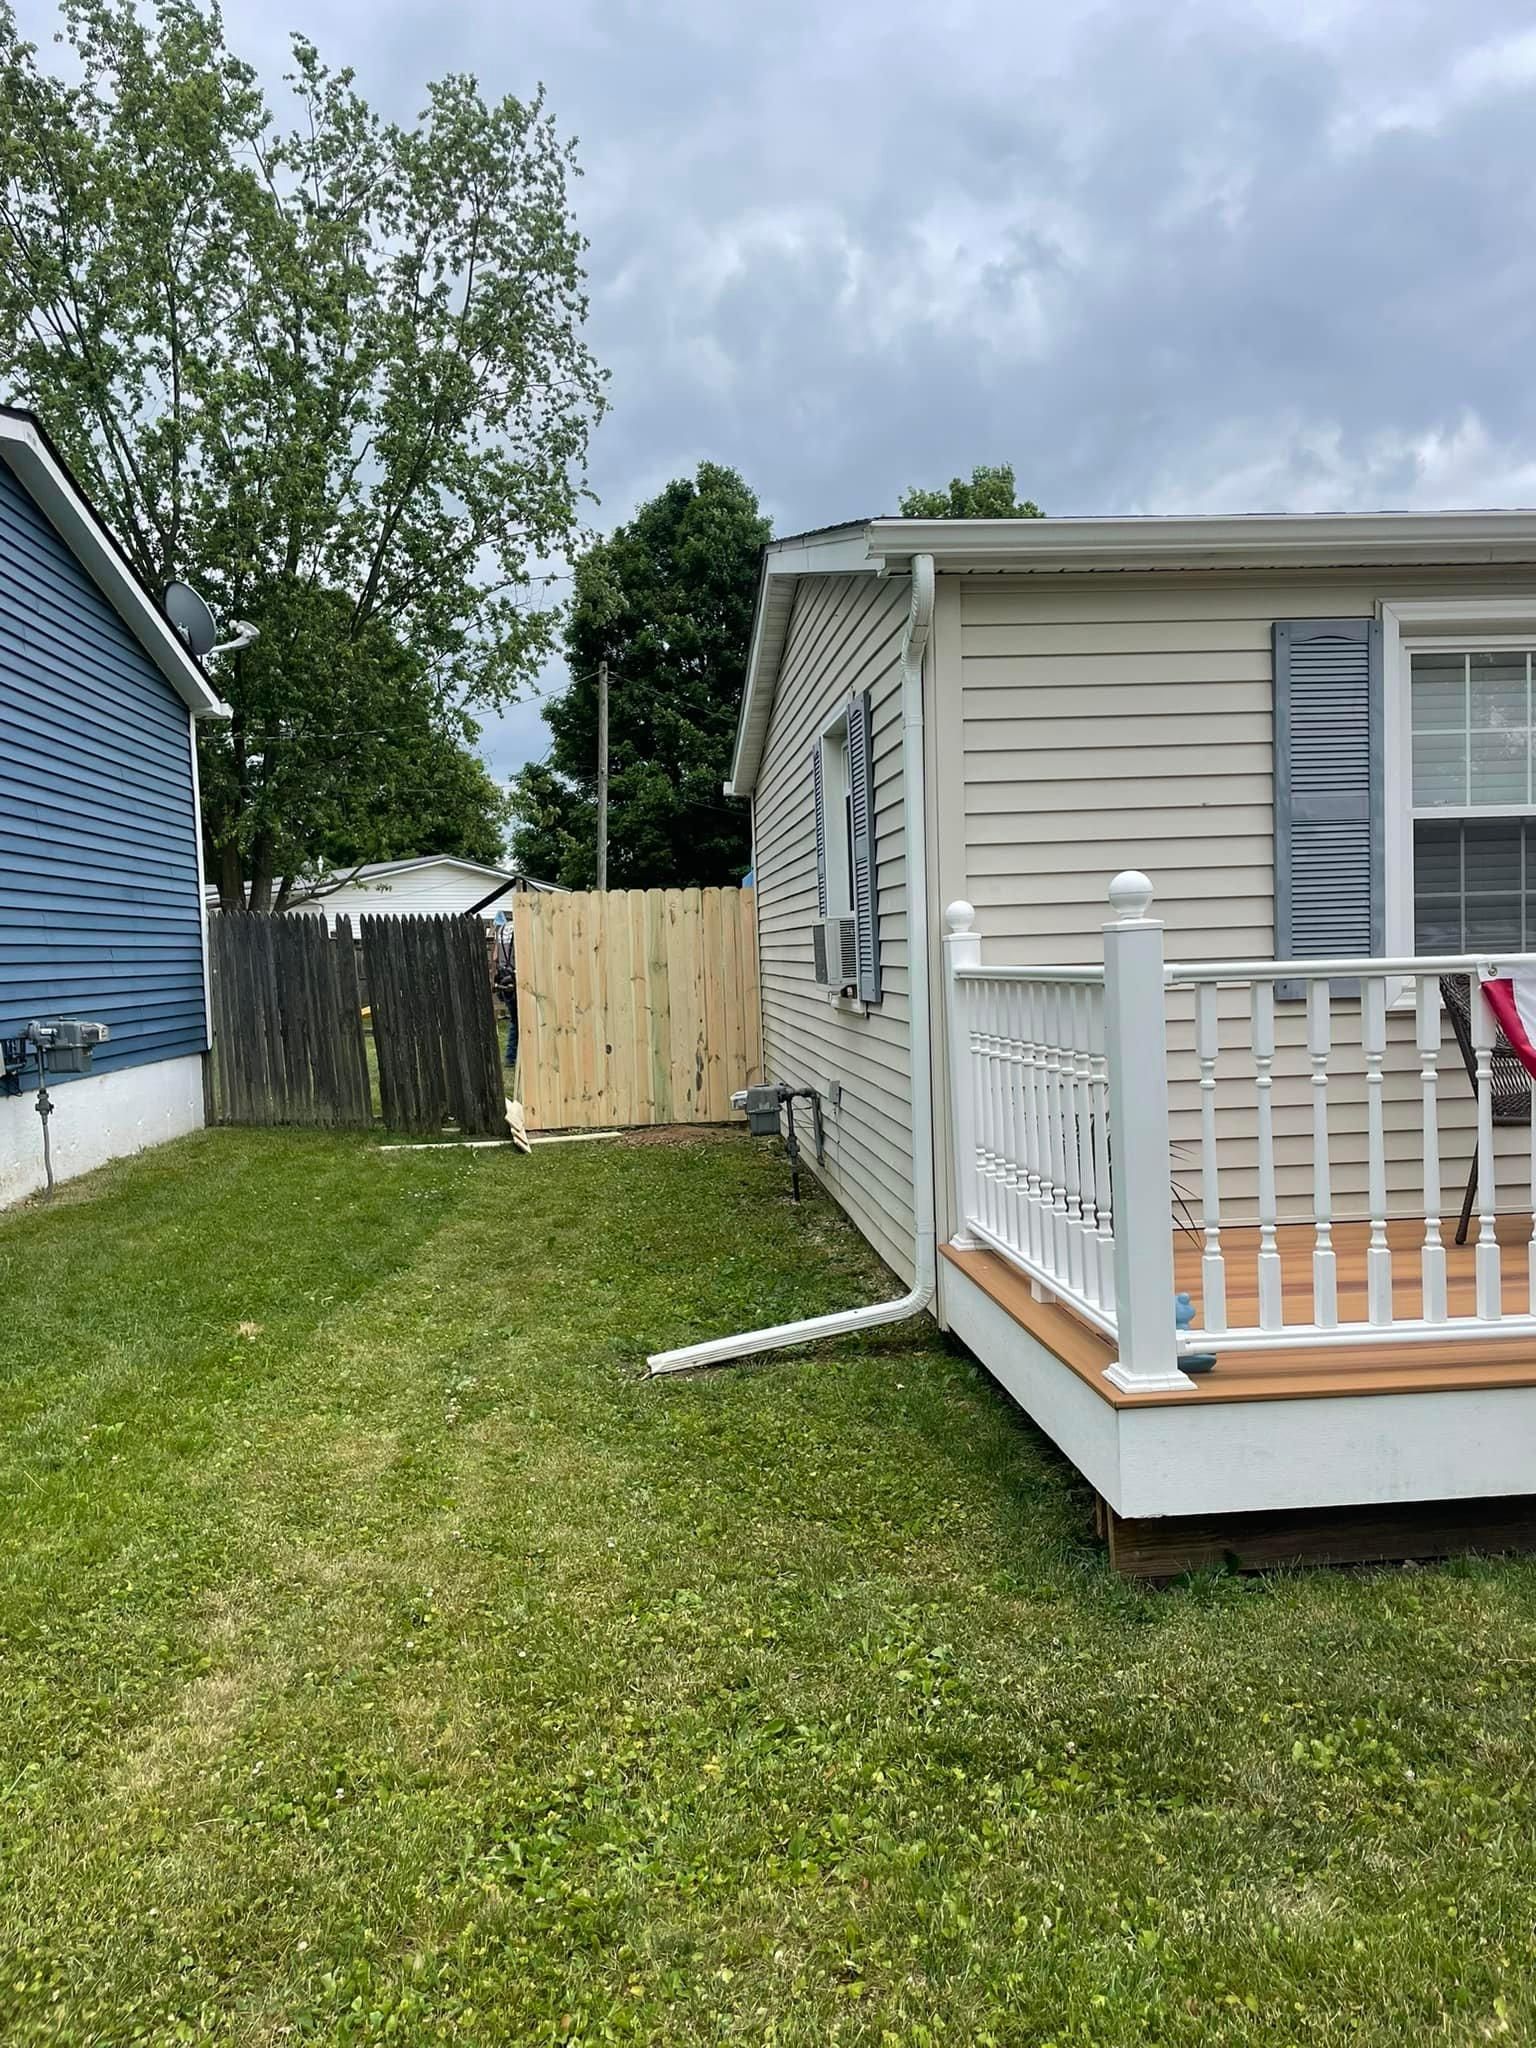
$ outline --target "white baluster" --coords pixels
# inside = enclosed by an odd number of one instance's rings
[[[988,1228],[997,1236],[1005,1234],[1001,1190],[1003,1166],[997,1025],[997,984],[989,979],[983,983],[985,1096],[987,1108],[987,1147],[985,1205]]]
[[[1019,1000],[1016,984],[1000,984],[1001,1036],[1001,1075],[1003,1091],[1004,1170],[1003,1196],[1007,1225],[1007,1242],[1015,1249],[1022,1249],[1020,1156],[1022,1137],[1022,1113],[1019,1084],[1022,1067],[1017,1023]]]
[[[1080,1247],[1083,1292],[1087,1300],[1096,1306],[1100,1301],[1097,1226],[1097,1189],[1093,1141],[1093,1094],[1090,1027],[1092,991],[1087,985],[1071,990],[1076,1058],[1078,1118],[1077,1141],[1081,1218]]]
[[[955,1217],[956,1228],[951,1243],[960,1250],[978,1249],[980,1242],[968,1228],[979,1216],[977,1157],[977,1078],[972,1029],[974,983],[959,976],[959,968],[980,965],[980,939],[973,929],[975,913],[969,902],[955,901],[946,910],[945,952],[947,973],[951,1116],[954,1147]]]
[[[1030,981],[1020,985],[1023,1121],[1021,1226],[1023,1248],[1028,1256],[1038,1261],[1040,1254],[1039,1214],[1041,1129],[1038,1080],[1039,1046],[1036,985]]]
[[[1053,1200],[1055,1159],[1050,1019],[1047,985],[1035,982],[1032,986],[1035,1045],[1035,1084],[1037,1107],[1037,1188],[1035,1205],[1036,1259],[1043,1272],[1055,1273]],[[1039,1299],[1052,1299],[1050,1291],[1036,1282],[1031,1289]]]
[[[1054,1002],[1051,984],[1040,983],[1037,996],[1040,1025],[1040,1083],[1042,1110],[1042,1143],[1040,1221],[1041,1231],[1040,1263],[1047,1272],[1056,1273],[1058,1265],[1056,1201],[1059,1178],[1059,1136],[1057,1086],[1058,1057],[1054,1039]]]
[[[1219,1050],[1218,989],[1214,983],[1199,983],[1196,992],[1196,1038],[1200,1077],[1201,1131],[1201,1192],[1203,1247],[1201,1266],[1201,1319],[1204,1329],[1215,1334],[1227,1328],[1225,1269],[1220,1233],[1220,1215],[1216,1069]]]
[[[1367,1118],[1369,1239],[1367,1253],[1367,1315],[1373,1326],[1390,1326],[1393,1316],[1391,1252],[1386,1223],[1386,1176],[1383,1101],[1386,1042],[1386,978],[1376,975],[1363,978],[1361,998],[1362,1041],[1365,1063]]]
[[[1065,1050],[1064,992],[1060,984],[1048,984],[1048,1003],[1053,1065],[1053,1137],[1055,1170],[1053,1180],[1053,1270],[1070,1285],[1073,1273],[1071,1207],[1069,1193],[1071,1149],[1070,1057]]]
[[[1432,973],[1417,977],[1415,1000],[1416,1044],[1420,1063],[1422,1179],[1425,1222],[1421,1259],[1421,1312],[1425,1322],[1442,1323],[1447,1317],[1446,1255],[1442,1233],[1441,1210],[1442,1195],[1438,1124],[1437,1071],[1442,1039],[1441,1003],[1438,980]]]
[[[1094,987],[1088,991],[1092,1116],[1092,1140],[1095,1163],[1097,1256],[1099,1272],[1098,1302],[1107,1307],[1114,1303],[1115,1294],[1112,1189],[1109,1149],[1109,1080],[1105,1046],[1104,1000],[1102,988]]]
[[[1469,984],[1472,1038],[1475,1054],[1477,1105],[1478,1214],[1479,1227],[1475,1250],[1476,1314],[1483,1320],[1499,1320],[1502,1315],[1502,1283],[1496,1212],[1497,1195],[1491,1069],[1491,1053],[1496,1040],[1496,1023],[1481,989],[1480,977],[1473,974]]]
[[[1061,1050],[1060,1066],[1062,1097],[1063,1174],[1065,1226],[1066,1277],[1070,1286],[1081,1294],[1085,1284],[1079,1138],[1080,1115],[1075,1024],[1076,1011],[1075,992],[1070,984],[1057,987],[1058,1032]]]
[[[973,1059],[976,1111],[978,1221],[990,1231],[992,1223],[990,1200],[991,1186],[991,1138],[988,1049],[986,1036],[988,983],[978,978],[970,983],[974,1055]]]
[[[1268,981],[1251,984],[1251,1009],[1257,1112],[1258,1211],[1260,1228],[1257,1267],[1259,1326],[1267,1331],[1283,1326],[1283,1271],[1277,1236],[1277,1200],[1273,1136],[1272,1080],[1275,1051],[1273,987]]]
[[[1313,1168],[1313,1200],[1315,1231],[1313,1262],[1313,1319],[1320,1327],[1333,1328],[1338,1322],[1336,1257],[1332,1241],[1331,1177],[1328,1119],[1328,1063],[1331,1050],[1330,989],[1326,979],[1315,978],[1308,982],[1307,1005],[1308,1048],[1311,1076]]]

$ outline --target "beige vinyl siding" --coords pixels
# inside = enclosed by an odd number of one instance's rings
[[[827,1150],[820,1177],[887,1261],[908,1281],[912,1272],[912,1186],[899,681],[899,653],[908,595],[906,581],[843,575],[807,578],[800,585],[782,660],[754,803],[755,843],[766,1079],[818,1087],[824,1097]],[[877,882],[883,999],[864,1015],[833,1005],[813,980],[811,930],[817,911],[815,828],[810,755],[822,727],[849,695],[866,688],[871,692]]]
[[[1382,599],[1528,591],[1534,577],[1518,570],[1432,573],[1416,570],[1295,576],[1167,574],[1045,578],[959,577],[959,661],[948,665],[939,688],[959,694],[959,742],[942,741],[939,802],[960,805],[964,831],[940,832],[948,863],[935,895],[940,904],[962,894],[975,904],[988,960],[1079,965],[1101,959],[1106,885],[1117,869],[1140,866],[1153,878],[1171,960],[1274,957],[1273,626],[1275,619],[1370,615]],[[1256,1112],[1246,995],[1230,989],[1221,994],[1220,1126],[1223,1210],[1250,1214],[1255,1187]],[[1365,1212],[1366,1103],[1358,1001],[1335,1000],[1329,1098],[1334,1199],[1340,1217]],[[1285,1214],[1310,1215],[1313,1152],[1303,1004],[1279,1005],[1275,1105],[1278,1180]],[[1420,1212],[1420,1093],[1412,1014],[1393,1012],[1383,1105],[1393,1212]],[[1176,1176],[1198,1204],[1198,1085],[1191,995],[1169,997]],[[1472,1094],[1447,1026],[1440,1066],[1444,1207],[1457,1208],[1472,1147]],[[1509,1160],[1503,1194],[1525,1201],[1529,1183],[1527,1134],[1510,1128],[1499,1143]]]

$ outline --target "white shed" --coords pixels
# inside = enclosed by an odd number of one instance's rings
[[[437,855],[368,864],[333,878],[340,886],[324,885],[324,892],[291,905],[293,912],[324,913],[333,925],[338,917],[348,916],[354,923],[364,914],[420,916],[477,912],[491,920],[499,908],[510,913],[512,895],[521,890],[551,891],[555,885],[529,878],[518,871],[480,864],[456,857]]]

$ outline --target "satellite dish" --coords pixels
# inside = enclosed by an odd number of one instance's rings
[[[194,657],[201,659],[213,649],[217,638],[217,630],[214,618],[207,604],[193,588],[185,583],[172,581],[164,587],[163,604],[168,617],[183,638]]]

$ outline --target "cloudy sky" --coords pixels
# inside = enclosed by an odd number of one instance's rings
[[[783,531],[894,508],[901,489],[1005,458],[1048,512],[1300,509],[1536,503],[1536,150],[1536,25],[1527,0],[950,0],[452,0],[224,0],[231,42],[275,79],[292,18],[390,114],[413,115],[427,77],[472,69],[488,92],[528,92],[540,78],[585,167],[576,206],[591,247],[592,344],[612,373],[612,410],[592,451],[603,524],[705,456],[740,468]],[[507,769],[546,744],[532,703],[486,736],[493,765]]]

